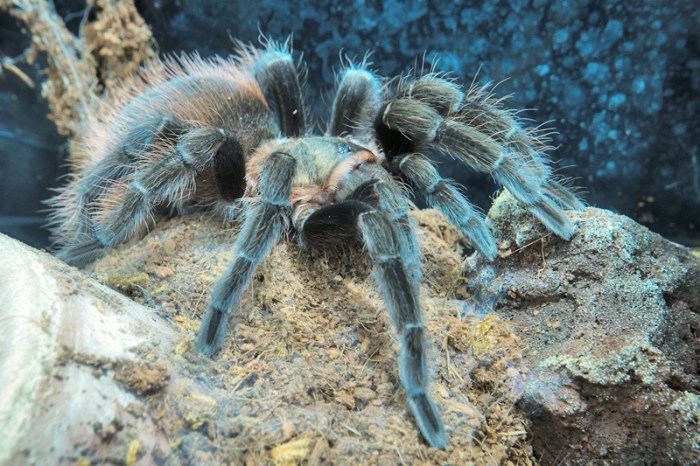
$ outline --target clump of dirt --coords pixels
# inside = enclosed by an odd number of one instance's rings
[[[139,395],[148,395],[159,391],[166,387],[169,379],[169,371],[167,366],[163,364],[138,364],[128,361],[117,364],[114,376],[115,380],[123,385],[128,389]]]
[[[184,461],[290,464],[362,463],[394,464],[398,462],[458,464],[534,464],[525,419],[513,405],[521,396],[526,375],[522,368],[521,343],[503,320],[467,298],[460,272],[463,266],[462,246],[438,213],[428,211],[417,214],[424,257],[424,282],[421,289],[428,329],[433,341],[430,351],[431,393],[443,415],[451,444],[444,452],[426,446],[407,410],[405,395],[398,380],[397,357],[398,341],[374,284],[367,256],[357,249],[331,255],[303,251],[292,242],[279,244],[258,270],[252,286],[232,320],[223,350],[212,360],[199,354],[192,341],[213,287],[232,258],[237,226],[201,215],[166,220],[143,238],[118,247],[96,263],[94,273],[99,280],[129,289],[133,297],[175,323],[184,335],[173,356],[185,380],[197,381],[198,385],[180,380],[150,397],[153,415]]]
[[[143,360],[135,360],[123,358],[107,358],[85,353],[79,353],[65,350],[59,359],[60,363],[64,365],[69,362],[91,367],[94,377],[111,376],[120,384],[137,395],[149,395],[164,389],[168,384],[170,377],[170,372],[166,363],[149,361],[149,355],[145,355]]]

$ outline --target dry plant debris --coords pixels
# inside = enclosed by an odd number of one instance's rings
[[[60,134],[73,138],[80,135],[85,120],[95,117],[99,112],[99,98],[106,93],[120,80],[137,70],[145,61],[155,57],[155,44],[150,30],[138,13],[132,0],[89,0],[86,6],[86,12],[94,8],[98,9],[94,22],[85,22],[78,37],[69,32],[63,19],[58,15],[52,2],[45,0],[0,0],[0,10],[6,10],[25,24],[32,37],[31,45],[24,55],[29,64],[34,64],[38,53],[45,53],[48,61],[45,80],[41,85],[42,96],[47,99],[50,109],[49,118],[55,123]],[[5,60],[2,66],[26,81],[32,82],[14,62]],[[79,169],[81,160],[71,160],[75,169]]]
[[[47,79],[41,85],[42,96],[48,100],[51,111],[49,117],[56,125],[59,132],[64,135],[71,136],[77,134],[81,119],[92,115],[96,105],[96,89],[98,85],[94,68],[84,51],[82,41],[69,32],[62,18],[57,14],[53,4],[47,1],[29,0],[11,0],[0,3],[1,9],[9,9],[10,13],[26,25],[32,37],[31,47],[27,55],[27,62],[33,63],[38,53],[46,53],[48,64],[46,72]]]
[[[106,90],[110,90],[123,78],[137,72],[142,63],[155,57],[155,43],[150,29],[141,17],[132,1],[112,0],[96,0],[96,6],[99,10],[94,21],[86,23],[83,33],[86,50],[98,61],[97,73],[100,80]]]

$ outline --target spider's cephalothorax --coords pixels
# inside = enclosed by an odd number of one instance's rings
[[[440,176],[425,154],[441,152],[478,171],[491,174],[554,233],[568,240],[575,231],[563,211],[583,207],[576,197],[552,177],[540,140],[526,130],[483,89],[472,86],[466,92],[453,82],[433,74],[401,79],[396,85],[386,85],[364,65],[349,65],[342,71],[325,136],[310,135],[297,70],[286,45],[269,44],[261,49],[243,46],[237,58],[205,60],[190,55],[151,64],[105,103],[99,118],[90,123],[80,146],[84,164],[53,201],[53,230],[60,247],[58,255],[71,264],[85,265],[107,250],[137,235],[163,208],[177,211],[206,206],[226,218],[243,218],[243,224],[235,242],[235,257],[213,292],[197,338],[198,349],[210,356],[222,346],[230,316],[238,311],[243,291],[249,286],[256,269],[285,233],[293,233],[307,247],[333,247],[356,239],[363,243],[373,264],[375,278],[401,342],[399,373],[413,414],[426,441],[439,449],[448,443],[441,417],[428,393],[427,339],[419,295],[420,253],[409,211],[413,207],[402,186],[408,185],[445,216],[484,255],[493,260],[498,249],[483,219],[454,184]]]

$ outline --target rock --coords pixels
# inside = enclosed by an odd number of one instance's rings
[[[664,240],[627,218],[596,209],[571,214],[579,233],[568,243],[553,237],[506,195],[499,197],[488,218],[500,244],[500,256],[491,264],[474,255],[464,262],[460,237],[433,211],[416,212],[423,249],[424,277],[422,296],[431,338],[431,390],[448,428],[451,444],[445,452],[426,447],[406,409],[405,396],[398,382],[395,335],[375,288],[366,256],[352,251],[332,256],[302,252],[292,243],[281,243],[261,266],[221,351],[213,360],[200,355],[193,346],[194,334],[214,283],[230,261],[236,228],[201,214],[163,221],[145,237],[117,247],[94,265],[93,279],[9,238],[0,237],[1,271],[0,430],[0,465],[110,461],[125,464],[208,462],[297,464],[358,463],[435,462],[443,464],[541,463],[692,463],[700,445],[698,354],[699,262],[686,249]],[[496,315],[483,304],[499,297]],[[108,283],[142,305],[99,284]],[[474,298],[466,300],[465,279]]]
[[[371,277],[371,268],[364,254],[347,252],[333,257],[302,253],[294,244],[280,244],[260,268],[221,352],[213,359],[202,357],[194,347],[194,334],[213,285],[231,258],[235,229],[203,214],[164,221],[143,238],[117,247],[94,265],[93,279],[17,242],[3,237],[0,251],[7,260],[3,263],[0,320],[11,324],[4,327],[0,379],[2,394],[0,428],[4,432],[19,424],[16,434],[3,439],[1,464],[42,464],[110,461],[122,464],[232,463],[323,464],[395,464],[399,457],[408,462],[434,461],[450,464],[505,462],[534,464],[525,421],[515,407],[522,385],[519,342],[502,320],[493,314],[483,315],[454,297],[464,295],[458,275],[462,250],[437,214],[419,213],[425,250],[425,284],[422,291],[431,339],[431,391],[448,427],[451,445],[443,452],[426,446],[406,406],[405,395],[398,381],[397,340]],[[98,283],[107,283],[144,305],[137,304]],[[449,342],[475,342],[472,347]],[[173,273],[158,273],[164,267]]]
[[[581,213],[570,213],[579,231],[569,244],[550,235],[507,195],[500,195],[488,217],[501,247],[499,256],[492,264],[475,255],[470,258],[467,269],[470,291],[487,296],[501,296],[497,312],[510,321],[527,349],[523,359],[529,371],[524,396],[532,422],[533,448],[543,464],[575,463],[648,464],[692,464],[700,457],[700,370],[700,263],[688,249],[670,242],[625,217],[592,207]]]
[[[167,439],[162,435],[143,395],[163,390],[168,384],[169,366],[163,355],[172,352],[176,341],[174,327],[148,309],[97,283],[85,275],[64,265],[52,256],[32,249],[12,239],[0,234],[0,323],[0,432],[0,464],[73,464],[84,458],[101,458],[128,464],[128,459],[138,456],[147,463],[154,449],[170,452]]]

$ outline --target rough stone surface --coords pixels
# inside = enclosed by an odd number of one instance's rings
[[[542,464],[605,462],[615,464],[694,464],[700,456],[700,264],[689,250],[673,243],[622,216],[591,207],[584,213],[571,213],[579,232],[569,244],[551,236],[508,196],[501,195],[489,215],[500,246],[499,258],[491,264],[474,255],[470,258],[467,270],[470,291],[487,295],[499,295],[498,314],[509,319],[528,349],[524,354],[528,375],[524,398],[532,419],[533,447]]]
[[[118,247],[94,265],[94,277],[145,305],[139,306],[50,257],[3,237],[0,252],[10,260],[3,263],[0,320],[13,324],[2,328],[0,387],[0,429],[7,432],[16,416],[26,416],[18,438],[4,438],[0,464],[89,464],[107,461],[118,464],[396,464],[448,464],[535,463],[527,437],[527,422],[515,407],[523,385],[519,340],[498,316],[481,313],[464,302],[460,249],[453,232],[435,214],[420,214],[425,250],[425,284],[422,290],[431,337],[431,390],[448,428],[451,445],[444,452],[428,447],[421,439],[406,406],[405,395],[398,382],[396,354],[398,347],[388,316],[371,280],[371,268],[363,254],[309,255],[290,244],[280,244],[260,268],[222,351],[213,360],[200,355],[193,344],[197,324],[213,285],[231,258],[235,228],[201,215],[165,221],[144,238]],[[23,404],[14,402],[26,392],[33,396]],[[23,375],[34,366],[32,386]],[[36,326],[36,322],[51,322],[47,332]],[[60,333],[51,329],[63,325],[70,331]]]
[[[134,454],[149,462],[152,450],[171,451],[167,441],[157,427],[158,421],[149,412],[144,394],[161,390],[167,385],[170,374],[169,365],[159,356],[172,350],[177,342],[174,328],[149,310],[66,266],[50,255],[36,251],[4,235],[0,235],[0,342],[0,465],[37,464],[78,464],[81,458],[101,458],[105,461],[131,464],[126,459],[130,444]]]

